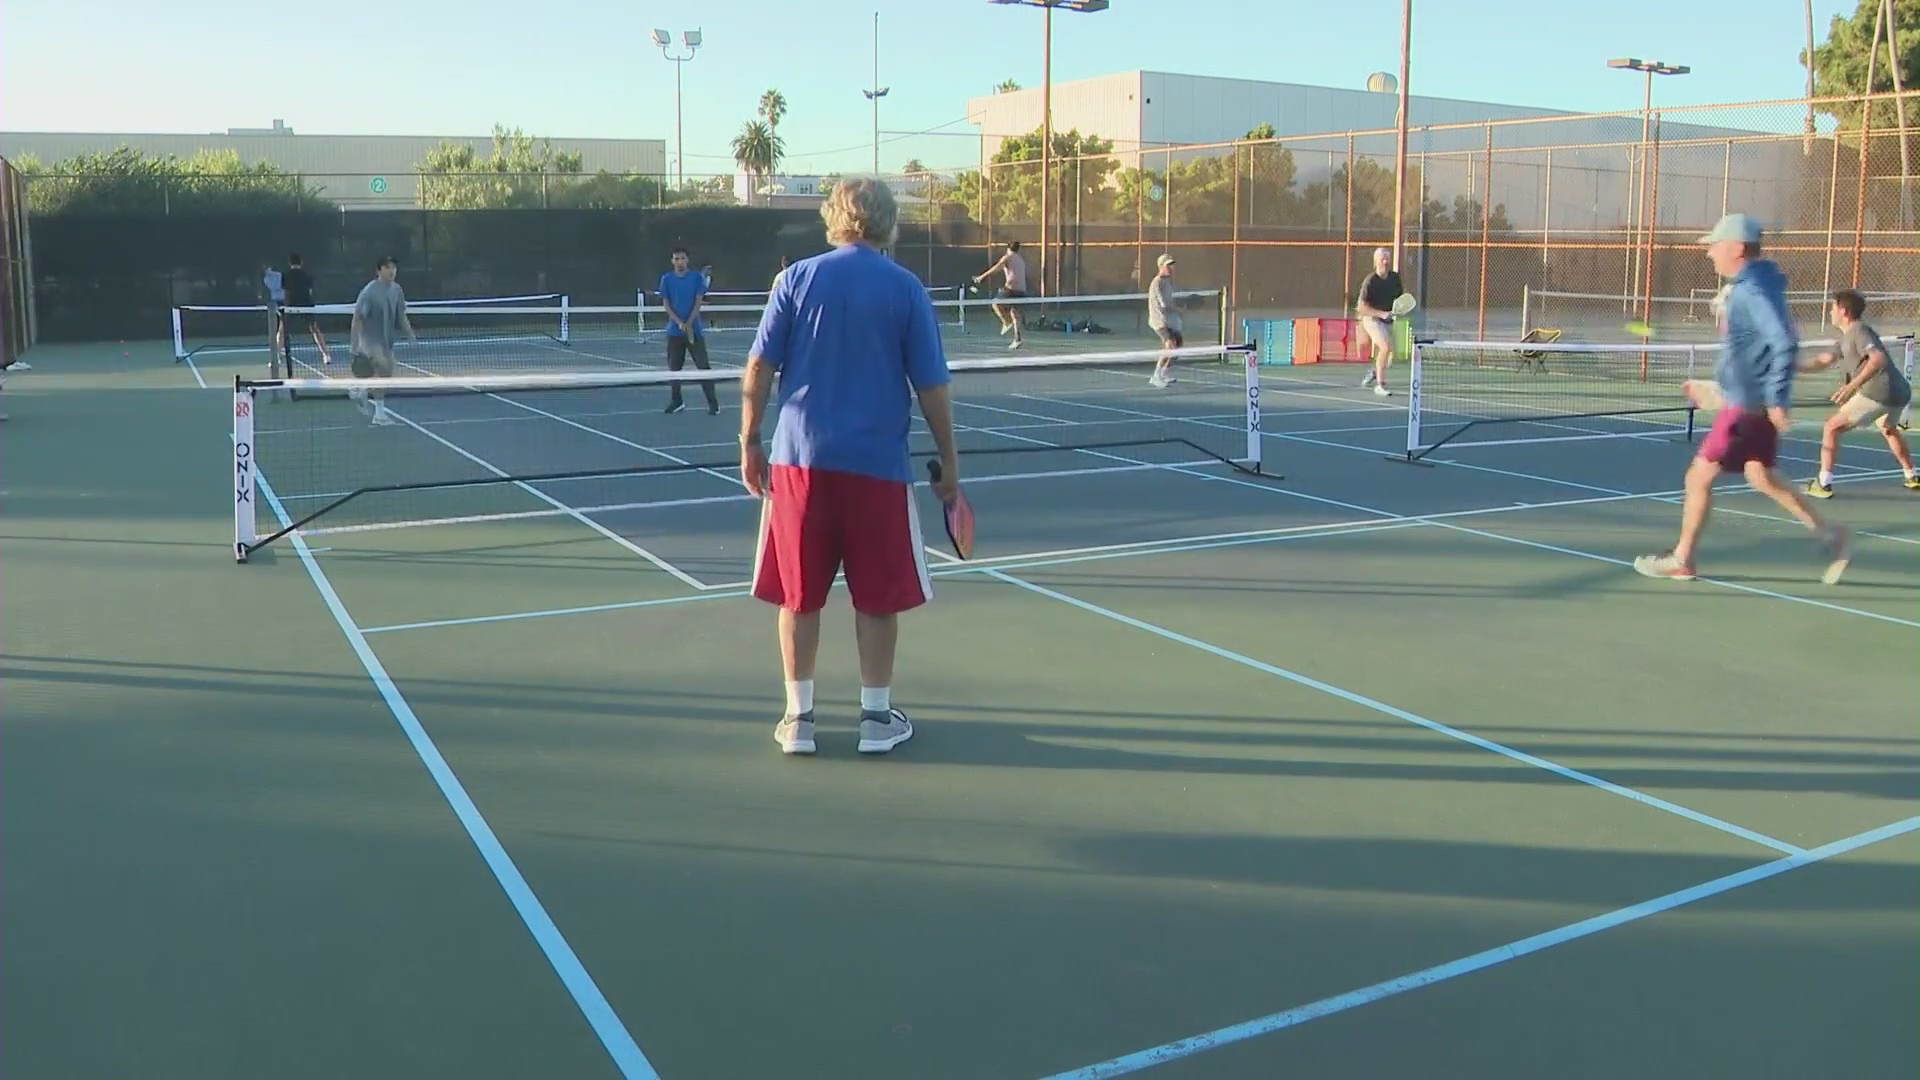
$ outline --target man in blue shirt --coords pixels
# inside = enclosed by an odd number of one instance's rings
[[[1754,489],[1766,495],[1816,533],[1828,558],[1823,582],[1837,584],[1848,563],[1850,542],[1847,529],[1828,525],[1813,512],[1806,500],[1783,480],[1774,467],[1779,434],[1790,429],[1791,386],[1800,346],[1785,296],[1786,278],[1776,264],[1762,257],[1762,231],[1757,221],[1739,212],[1724,216],[1701,240],[1718,275],[1729,280],[1722,318],[1722,343],[1714,370],[1715,396],[1722,404],[1684,480],[1683,516],[1678,542],[1670,552],[1636,558],[1635,571],[1650,577],[1691,581],[1695,576],[1694,552],[1711,508],[1712,484],[1722,472],[1741,472]]]
[[[657,290],[669,320],[667,343],[668,370],[682,371],[690,352],[696,369],[708,370],[710,366],[704,335],[706,328],[698,313],[708,289],[706,275],[689,271],[690,257],[686,247],[676,245],[671,252],[672,269],[660,278]],[[671,385],[667,414],[677,413],[684,409],[681,384],[676,382]],[[713,382],[701,382],[707,403],[710,416],[720,412]]]
[[[922,605],[933,596],[913,491],[908,439],[915,394],[943,468],[934,492],[944,502],[954,498],[959,472],[953,435],[950,378],[932,304],[922,282],[883,253],[897,235],[898,205],[883,181],[843,179],[821,207],[833,251],[788,266],[774,288],[751,349],[743,383],[741,465],[745,487],[765,499],[754,571],[754,596],[778,606],[787,706],[774,734],[786,754],[811,754],[815,751],[813,683],[821,610],[837,572],[843,568],[853,607],[862,683],[859,752],[884,753],[913,736],[913,727],[890,699],[899,612]],[[777,375],[779,415],[770,456],[762,446],[760,428]]]

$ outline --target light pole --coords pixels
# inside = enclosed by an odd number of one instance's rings
[[[1654,230],[1652,221],[1635,222],[1647,212],[1642,210],[1647,197],[1650,150],[1650,122],[1653,79],[1655,75],[1684,75],[1690,72],[1690,66],[1672,65],[1661,61],[1632,58],[1615,58],[1608,61],[1608,68],[1639,71],[1645,74],[1638,193],[1633,192],[1633,175],[1629,173],[1629,223],[1633,239],[1633,254],[1628,263],[1629,285],[1639,277],[1641,252],[1639,241],[1641,223],[1646,226],[1650,250]],[[1647,253],[1649,277],[1651,268],[1651,250]],[[1649,282],[1647,307],[1651,304],[1651,287]],[[1623,297],[1630,297],[1632,293],[1623,289]]]
[[[1409,114],[1410,34],[1411,26],[1412,0],[1403,0],[1398,93],[1398,114],[1396,124],[1395,198],[1392,265],[1396,273],[1402,271],[1404,251],[1404,198],[1406,186],[1406,169]],[[1420,199],[1424,208],[1424,174]]]
[[[682,129],[681,84],[681,72],[685,62],[690,61],[704,41],[701,30],[683,31],[681,39],[687,53],[683,56],[675,56],[670,51],[672,41],[670,32],[657,28],[652,31],[652,42],[661,49],[664,57],[675,64],[676,76],[676,152],[677,168],[676,187],[684,188],[684,159]]]
[[[1055,8],[1092,14],[1109,8],[1109,0],[988,0],[993,4],[1040,7],[1043,11],[1043,79],[1041,160],[1042,164],[1039,223],[1041,237],[1039,275],[1040,295],[1046,295],[1049,258],[1051,185],[1051,16]]]
[[[876,179],[879,175],[879,123],[878,112],[880,99],[886,96],[891,88],[879,86],[878,74],[879,45],[878,41],[879,13],[875,11],[874,18],[873,43],[873,88],[861,91],[872,104],[873,122],[873,173]]]

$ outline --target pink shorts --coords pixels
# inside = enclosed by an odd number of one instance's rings
[[[932,599],[932,589],[912,487],[905,483],[837,471],[775,465],[771,467],[769,496],[764,503],[753,576],[754,597],[802,614],[822,609],[835,577],[843,568],[854,609],[869,615],[889,615],[916,607]]]
[[[1749,412],[1734,408],[1723,408],[1716,414],[1710,430],[1698,452],[1698,458],[1718,464],[1724,472],[1742,472],[1749,462],[1757,462],[1770,469],[1775,464],[1778,441],[1777,429],[1763,411]]]

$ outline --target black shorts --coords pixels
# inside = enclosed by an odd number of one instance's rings
[[[1002,299],[1012,299],[1025,298],[1028,294],[1022,290],[1016,290],[1003,287],[997,291],[996,296]]]
[[[302,334],[310,333],[315,325],[315,318],[310,312],[285,312],[283,318],[290,332]]]
[[[1169,348],[1179,348],[1184,346],[1184,339],[1181,331],[1167,328],[1158,328],[1157,333],[1163,345]]]

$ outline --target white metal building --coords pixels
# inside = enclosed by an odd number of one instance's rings
[[[124,145],[150,156],[188,157],[202,150],[236,150],[244,162],[267,162],[296,174],[347,209],[396,209],[416,206],[415,165],[442,142],[467,145],[483,156],[491,154],[492,136],[301,135],[277,119],[271,128],[234,128],[225,133],[195,134],[0,132],[0,156],[16,161],[30,154],[47,167],[80,154],[110,152]],[[666,151],[664,139],[556,138],[544,139],[557,151],[580,153],[586,173],[602,171],[660,176],[665,174]]]
[[[1164,169],[1171,155],[1156,149],[1236,140],[1260,124],[1271,124],[1295,158],[1299,186],[1323,180],[1347,159],[1347,132],[1388,130],[1389,134],[1356,136],[1352,150],[1391,166],[1398,98],[1390,77],[1380,92],[1151,71],[1133,71],[1053,84],[1053,121],[1056,132],[1073,129],[1111,141],[1124,166]],[[1495,125],[1496,156],[1492,200],[1519,229],[1614,229],[1626,224],[1634,198],[1629,182],[1642,125],[1636,113],[1547,123]],[[1713,220],[1727,203],[1769,219],[1787,208],[1766,205],[1769,199],[1798,196],[1772,182],[1791,172],[1781,154],[1799,158],[1798,145],[1745,146],[1722,157],[1719,144],[1753,137],[1756,132],[1668,122],[1660,128],[1664,143],[1690,142],[1683,167],[1674,169],[1679,154],[1662,162],[1659,219],[1663,228]],[[1427,182],[1434,197],[1448,204],[1458,194],[1486,200],[1485,127],[1426,130],[1434,126],[1581,115],[1560,110],[1412,95],[1409,102],[1410,155],[1428,155]],[[988,161],[1006,138],[1033,132],[1042,122],[1042,90],[1027,89],[969,99],[968,118],[981,131],[981,161]],[[1515,154],[1515,148],[1573,145],[1604,148],[1554,151],[1550,163],[1544,150]],[[1623,81],[1622,97],[1630,102],[1636,89]],[[1552,171],[1557,189],[1545,182]]]

